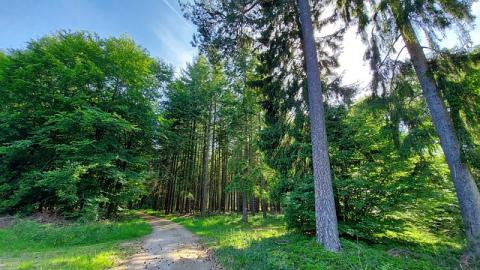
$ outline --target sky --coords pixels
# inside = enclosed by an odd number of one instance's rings
[[[197,51],[190,43],[195,27],[183,17],[177,0],[0,0],[0,49],[17,48],[24,48],[29,40],[38,38],[46,34],[54,33],[59,30],[85,30],[98,33],[101,37],[119,36],[125,34],[134,39],[136,43],[148,50],[152,56],[160,58],[177,67],[184,67],[186,62],[190,61]]]
[[[96,33],[103,37],[119,36],[125,34],[134,39],[136,43],[148,50],[152,56],[160,58],[175,66],[178,70],[185,67],[187,62],[191,62],[197,51],[190,43],[196,27],[183,17],[177,0],[0,0],[0,49],[5,50],[11,48],[17,49],[24,48],[29,40],[36,39],[46,34],[52,34],[59,30],[85,30]],[[347,32],[344,44],[344,52],[340,56],[339,61],[341,66],[339,72],[344,74],[344,83],[349,84],[359,82],[360,86],[366,87],[370,78],[370,71],[368,65],[363,58],[365,47],[353,29]],[[473,7],[473,12],[477,17],[475,22],[476,26],[471,32],[473,44],[480,44],[480,5],[477,1]],[[456,46],[457,41],[454,35],[449,34],[443,44],[446,48]]]
[[[363,59],[366,47],[361,41],[359,36],[356,33],[356,29],[349,29],[345,36],[343,47],[343,52],[339,58],[340,70],[337,72],[345,74],[343,80],[344,84],[351,84],[358,83],[361,88],[367,88],[371,78],[371,71],[369,67],[369,63]],[[474,45],[480,45],[480,2],[475,2],[472,7],[472,12],[476,17],[475,21],[470,32],[471,40]],[[456,35],[452,31],[448,31],[440,45],[443,48],[453,48],[460,45]],[[399,57],[399,61],[409,57],[406,48]],[[400,40],[395,47],[398,53],[404,45],[402,41]]]

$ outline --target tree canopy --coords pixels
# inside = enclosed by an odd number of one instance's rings
[[[26,48],[0,52],[0,213],[21,214],[48,211],[73,219],[92,220],[112,218],[124,209],[147,208],[182,214],[241,213],[243,223],[248,223],[253,215],[282,214],[288,228],[306,235],[316,234],[317,243],[332,251],[341,251],[339,237],[380,244],[390,241],[417,243],[433,234],[450,246],[452,237],[465,239],[467,259],[479,257],[480,251],[480,134],[480,50],[469,46],[467,29],[473,18],[471,11],[473,1],[356,1],[350,0],[300,1],[206,1],[196,0],[183,5],[185,16],[199,28],[193,42],[200,52],[185,68],[177,69],[154,57],[127,36],[106,38],[87,32],[61,31],[29,42]],[[365,61],[369,61],[373,76],[367,89],[342,84],[342,74],[337,74],[338,60],[345,32],[353,25],[367,46]],[[464,47],[449,50],[440,48],[439,41],[446,30],[456,28]],[[409,58],[400,60],[398,56],[405,48]],[[395,52],[397,42],[403,42],[404,48]],[[422,245],[435,245],[425,240]]]

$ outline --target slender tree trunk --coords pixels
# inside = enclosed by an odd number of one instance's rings
[[[221,191],[222,195],[221,199],[221,203],[222,211],[225,212],[226,210],[226,201],[227,203],[225,188],[227,180],[227,163],[228,161],[227,138],[225,134],[224,146],[223,144],[222,168],[222,172]]]
[[[298,9],[300,16],[305,58],[308,87],[309,110],[311,134],[313,169],[315,193],[316,228],[317,242],[322,243],[327,250],[332,251],[338,251],[341,249],[338,232],[337,221],[331,177],[330,165],[328,153],[327,137],[325,124],[324,109],[317,53],[314,39],[309,0],[298,0]]]
[[[172,160],[172,161],[170,168],[171,172],[172,170],[172,174],[170,178],[169,176],[167,187],[167,191],[165,203],[165,213],[167,214],[171,213],[172,205],[173,204],[174,188],[177,171],[177,159],[178,155],[175,154]]]
[[[202,184],[201,209],[201,215],[205,217],[207,210],[208,190],[209,180],[209,173],[208,168],[209,164],[210,152],[211,137],[210,135],[211,115],[211,108],[205,126],[204,151],[203,154],[203,171]]]
[[[248,164],[249,164],[248,168],[248,173],[249,177],[251,177],[252,171],[253,166],[254,168],[254,157],[252,141],[252,137],[251,132],[252,130],[249,125],[248,128],[248,134],[249,132],[248,141]],[[250,201],[251,215],[254,216],[256,215],[255,198],[254,194],[252,193]],[[253,186],[255,186],[255,183],[253,183]]]
[[[248,222],[247,209],[247,195],[245,191],[243,191],[241,197],[242,195],[242,221],[243,223],[247,223]]]
[[[175,162],[173,182],[172,184],[171,199],[169,205],[169,213],[173,213],[174,209],[175,201],[176,195],[175,197],[176,191],[177,180],[178,174],[178,167],[180,164],[178,163],[180,163],[178,159],[180,158],[182,158],[177,155],[176,154]]]
[[[212,132],[211,141],[211,155],[210,176],[209,191],[210,195],[207,208],[208,208],[208,211],[215,211],[215,200],[216,196],[215,191],[215,179],[216,173],[215,169],[216,163],[215,152],[216,132],[215,128],[216,120],[216,102],[212,102],[213,104],[213,114],[210,118],[211,123],[211,128],[210,128]]]
[[[250,199],[250,207],[251,215],[254,216],[256,215],[255,200],[254,196],[252,194],[252,197]]]
[[[261,196],[260,198],[261,202],[262,214],[264,219],[268,218],[267,217],[267,201],[265,197],[266,191],[266,183],[265,178],[261,173],[260,178]],[[261,125],[259,124],[258,126],[258,132],[260,135],[261,129]],[[260,123],[261,123],[261,113],[258,114],[259,119],[259,123]]]
[[[241,211],[242,213],[242,193],[238,190],[237,189],[236,196],[236,211],[240,213]]]
[[[201,188],[203,185],[202,181],[203,173],[201,170],[203,165],[203,162],[201,158],[203,155],[202,145],[204,140],[198,140],[196,148],[196,153],[197,159],[195,164],[194,177],[194,195],[195,201],[194,199],[193,205],[194,211],[200,209],[201,199]]]
[[[194,173],[196,166],[196,131],[196,120],[193,120],[191,128],[190,144],[189,153],[188,172],[188,173],[185,180],[186,180],[186,190],[187,194],[184,195],[189,197],[186,198],[186,213],[190,213],[191,204],[191,200],[190,196],[187,195],[196,193],[195,192],[195,186]]]
[[[265,188],[266,186],[265,179],[262,174],[260,181],[261,189],[262,193],[261,200],[261,205],[263,217],[265,220],[267,217],[267,204],[266,200],[264,196],[265,196]]]
[[[461,148],[452,120],[451,116],[447,110],[438,90],[436,83],[429,68],[427,59],[417,37],[412,25],[408,22],[402,24],[397,21],[401,33],[404,40],[413,65],[421,86],[427,104],[429,108],[433,124],[440,139],[440,143],[446,158],[451,175],[456,191],[468,243],[469,252],[480,258],[480,196],[478,188],[471,174],[467,165],[462,162],[461,152]]]
[[[248,208],[248,201],[246,189],[247,187],[247,183],[243,183],[242,192],[242,200],[241,204],[242,208],[242,222],[247,224],[248,220],[247,214]],[[249,161],[249,146],[248,137],[247,140],[243,142],[245,143],[243,153],[243,158],[245,161]],[[243,171],[244,177],[247,176],[249,177],[250,171],[250,165],[251,167],[250,161],[247,166],[246,170]],[[246,130],[246,125],[244,130],[247,134]],[[240,157],[242,157],[241,155],[240,153]]]

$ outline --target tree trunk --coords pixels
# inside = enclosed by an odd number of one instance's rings
[[[248,132],[249,134],[247,139],[248,139],[247,147],[248,153],[248,174],[250,178],[252,173],[252,168],[255,166],[254,161],[254,154],[252,142],[252,130],[249,124],[248,128]],[[254,192],[253,194],[252,192],[250,201],[251,215],[254,216],[256,215],[255,198]],[[249,118],[247,116],[247,123],[249,122]],[[255,183],[251,183],[254,185],[255,187]]]
[[[469,252],[476,256],[480,256],[480,196],[479,191],[467,165],[462,163],[461,148],[450,114],[447,110],[438,90],[436,83],[429,69],[428,62],[414,30],[410,22],[401,24],[397,21],[401,33],[404,40],[424,95],[426,102],[428,106],[435,129],[440,139],[440,144],[445,155],[458,198],[462,217],[468,243]]]
[[[261,182],[260,180],[262,194],[261,199],[261,205],[263,217],[265,220],[267,217],[267,203],[265,198],[266,186],[265,179],[263,175],[261,177]]]
[[[261,192],[260,201],[262,212],[263,218],[266,219],[267,217],[267,201],[265,197],[266,197],[266,181],[264,176],[262,175],[264,174],[260,174],[260,186]],[[262,116],[260,112],[258,115],[259,119],[258,121],[261,123]],[[259,123],[258,127],[258,132],[260,135],[261,130],[261,126]]]
[[[215,200],[216,196],[215,187],[215,178],[216,174],[215,170],[216,166],[215,149],[216,133],[215,127],[216,119],[216,102],[213,102],[213,114],[214,115],[210,116],[211,122],[210,126],[212,131],[212,135],[210,139],[211,141],[211,153],[210,158],[211,156],[210,174],[209,195],[210,195],[207,207],[208,211],[215,211]]]
[[[313,170],[315,194],[316,228],[317,242],[322,243],[327,250],[332,251],[339,251],[341,248],[339,239],[333,191],[331,178],[330,163],[328,153],[327,138],[324,114],[324,109],[317,53],[314,39],[309,0],[298,0],[298,9],[300,17],[307,77],[308,87],[309,111],[311,134],[312,152]]]
[[[167,181],[167,185],[166,192],[164,210],[165,210],[165,214],[170,214],[170,211],[173,198],[173,191],[174,179],[176,172],[176,165],[177,155],[173,155],[171,164],[170,165],[169,169],[172,173],[169,177]]]
[[[252,194],[252,196],[250,200],[250,205],[251,215],[254,216],[256,215],[255,200],[254,196]]]
[[[222,172],[221,191],[222,195],[221,200],[221,207],[223,212],[226,212],[226,201],[227,203],[226,196],[225,188],[227,181],[227,173],[228,175],[227,168],[228,157],[227,144],[227,139],[225,134],[225,139],[223,147],[222,166]]]
[[[209,167],[210,150],[211,138],[210,134],[211,114],[211,108],[205,126],[204,148],[203,157],[203,175],[202,180],[201,203],[201,216],[205,216],[207,211],[206,207],[207,207],[208,192],[209,176],[208,165]]]
[[[242,195],[242,221],[243,223],[247,223],[248,222],[247,209],[247,195],[245,191],[243,191],[241,197]]]

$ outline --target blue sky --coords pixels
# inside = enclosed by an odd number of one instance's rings
[[[177,0],[0,0],[0,49],[17,48],[23,48],[29,40],[38,38],[46,34],[53,33],[61,29],[72,30],[86,30],[98,33],[101,37],[118,36],[126,33],[140,45],[148,50],[154,57],[158,57],[173,65],[178,69],[185,67],[185,62],[190,62],[197,51],[190,43],[195,27],[183,17]],[[341,66],[339,72],[344,73],[344,83],[348,84],[358,82],[362,86],[366,87],[370,78],[370,70],[363,58],[365,48],[352,28],[347,34],[344,44],[344,51],[339,60]],[[477,17],[475,22],[477,26],[471,31],[473,44],[480,44],[480,5],[478,1],[473,7],[473,12]],[[448,35],[447,41],[443,43],[447,47],[453,47],[457,41],[454,35]]]
[[[46,34],[53,33],[60,29],[73,30],[86,30],[98,33],[101,37],[116,36],[126,34],[131,37],[139,44],[150,52],[153,56],[161,58],[177,67],[183,67],[197,52],[190,44],[195,27],[183,17],[177,0],[0,0],[0,49],[17,48],[23,48],[29,40],[38,38]]]

